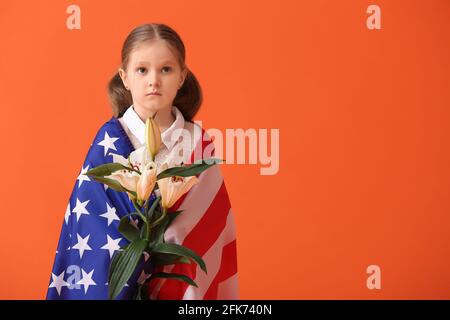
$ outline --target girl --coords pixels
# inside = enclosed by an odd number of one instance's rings
[[[213,144],[202,128],[191,121],[203,102],[199,82],[185,64],[185,47],[178,34],[165,24],[144,24],[131,31],[123,45],[121,66],[109,84],[108,90],[114,116],[100,128],[89,150],[70,198],[62,228],[46,299],[108,299],[108,272],[111,258],[115,251],[128,243],[117,230],[120,218],[135,210],[126,193],[118,192],[90,179],[85,173],[91,168],[114,161],[114,155],[118,154],[126,158],[134,150],[145,144],[145,120],[156,112],[156,120],[162,131],[162,145],[154,161],[159,164],[166,163],[170,165],[195,162],[208,150],[213,150]],[[153,266],[146,256],[117,299],[136,299],[136,285],[145,283],[149,299],[238,299],[236,237],[234,220],[227,191],[219,168],[216,164],[200,174],[198,183],[175,203],[172,210],[183,210],[166,231],[165,242],[180,244],[196,252],[205,261],[208,271],[207,275],[194,263]],[[197,288],[179,280],[157,278],[147,281],[152,272],[162,272],[185,274],[197,283]]]

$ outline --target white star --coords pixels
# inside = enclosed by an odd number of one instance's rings
[[[108,186],[109,185],[103,184],[105,192],[107,190]]]
[[[78,189],[80,187],[83,181],[92,181],[88,178],[90,177],[84,174],[89,170],[89,165],[86,166],[86,167],[81,170],[80,174],[77,179],[79,183],[78,185]]]
[[[65,216],[65,223],[68,224],[68,220],[71,213],[70,210],[70,202],[69,202],[66,209]]]
[[[87,211],[86,207],[90,200],[89,200],[82,202],[77,198],[77,202],[75,207],[72,211],[72,212],[77,214],[77,222],[78,222],[81,215],[86,214],[91,214]]]
[[[97,284],[93,281],[92,277],[94,270],[94,268],[89,274],[84,271],[84,269],[82,269],[82,279],[77,282],[76,284],[80,284],[84,285],[85,293],[86,294],[90,285],[95,285]]]
[[[108,152],[109,148],[110,149],[117,151],[116,146],[115,148],[114,142],[120,138],[110,137],[106,131],[105,132],[104,140],[103,140],[97,144],[104,147],[104,156],[106,156]]]
[[[58,276],[56,276],[56,275],[52,273],[52,282],[49,286],[49,288],[56,288],[59,296],[61,292],[61,288],[64,286],[68,287],[68,284],[65,280],[64,282],[64,277],[65,271],[64,271]]]
[[[120,248],[119,243],[122,239],[123,238],[112,239],[108,234],[107,237],[107,243],[100,249],[104,249],[109,251],[110,258],[112,258],[114,251],[121,249]]]
[[[77,235],[78,243],[73,246],[72,249],[76,249],[79,250],[80,258],[82,258],[84,251],[88,250],[92,250],[92,249],[88,244],[88,242],[90,235],[88,235],[84,238],[82,238],[77,232]]]
[[[99,216],[102,217],[107,218],[108,222],[108,226],[115,220],[116,220],[120,221],[119,217],[116,214],[116,208],[112,207],[110,207],[108,203],[106,203],[107,207],[107,212]]]

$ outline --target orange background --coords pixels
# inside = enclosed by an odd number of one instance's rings
[[[260,165],[223,165],[222,169],[233,207],[237,229],[239,286],[241,299],[347,299],[450,298],[450,172],[449,167],[450,107],[450,5],[449,1],[199,1],[62,1],[2,1],[0,5],[0,87],[2,100],[1,151],[0,299],[41,299],[45,297],[67,202],[85,156],[98,128],[112,116],[106,93],[106,84],[119,65],[122,42],[133,28],[141,23],[162,22],[171,26],[180,34],[187,48],[187,64],[198,78],[204,91],[204,104],[196,119],[203,121],[204,128],[280,128],[280,170],[276,176],[259,175]],[[72,4],[81,6],[81,30],[67,30],[65,9]],[[381,30],[367,30],[366,9],[371,3],[381,6]],[[372,264],[381,266],[381,290],[368,290],[366,268]]]

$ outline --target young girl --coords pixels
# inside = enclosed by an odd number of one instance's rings
[[[120,218],[134,211],[133,205],[125,193],[112,190],[105,185],[92,180],[84,173],[96,166],[114,161],[114,155],[118,154],[126,158],[134,150],[145,144],[145,120],[156,112],[156,120],[162,131],[162,145],[154,161],[159,164],[167,162],[170,166],[181,163],[191,163],[202,157],[204,151],[213,149],[213,143],[200,126],[191,122],[203,102],[199,82],[185,64],[185,50],[183,42],[174,30],[163,24],[145,24],[134,29],[125,40],[122,50],[122,65],[109,84],[109,97],[112,105],[114,116],[100,128],[89,150],[71,195],[64,219],[46,299],[108,299],[108,274],[111,258],[115,251],[128,243],[118,231]],[[218,165],[214,165],[200,174],[198,183],[173,206],[174,210],[183,210],[166,231],[165,242],[180,244],[196,252],[206,262],[207,275],[193,262],[189,264],[175,264],[155,267],[151,265],[151,259],[145,258],[120,294],[117,299],[134,299],[137,285],[145,283],[149,299],[238,299],[236,237],[234,220],[227,191]],[[185,274],[197,283],[197,287],[175,279],[156,278],[146,281],[153,272],[162,272]]]

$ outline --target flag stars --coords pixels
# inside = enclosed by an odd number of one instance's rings
[[[78,242],[71,248],[74,249],[79,250],[80,259],[81,259],[84,253],[84,251],[91,250],[93,249],[88,245],[88,242],[90,235],[88,235],[84,238],[83,238],[78,234],[77,233],[77,238]]]
[[[49,288],[55,288],[60,296],[62,287],[66,286],[67,288],[68,284],[65,280],[64,282],[64,277],[65,271],[63,271],[60,275],[56,276],[56,275],[52,273],[52,281],[50,285],[49,284]]]
[[[106,204],[107,208],[107,212],[103,214],[100,215],[100,217],[106,218],[108,223],[108,227],[114,220],[120,221],[120,220],[116,213],[116,208],[112,207],[111,208],[107,202]]]
[[[104,147],[104,156],[106,156],[108,152],[109,148],[110,149],[117,151],[116,146],[115,148],[114,142],[118,140],[120,138],[110,137],[106,131],[105,130],[105,135],[103,140],[97,144]]]
[[[87,273],[84,269],[80,269],[82,270],[82,279],[77,282],[76,284],[79,284],[84,286],[85,294],[86,294],[89,288],[89,286],[94,285],[96,285],[92,278],[94,270],[94,268],[91,272]]]
[[[112,239],[108,234],[107,237],[107,243],[100,249],[104,249],[109,251],[110,258],[112,258],[114,251],[119,250],[120,248],[119,242],[123,239],[122,238]]]
[[[85,166],[87,167],[83,167],[80,173],[80,174],[77,179],[78,181],[78,188],[80,188],[83,182],[86,181],[91,181],[87,175],[84,174],[89,170],[89,165]]]
[[[70,202],[69,202],[66,209],[65,216],[65,222],[67,226],[68,222],[68,221],[71,214],[70,207]]]
[[[87,210],[86,207],[90,200],[89,200],[82,202],[77,198],[75,208],[71,211],[74,213],[76,213],[77,217],[77,222],[78,222],[81,215],[85,214],[89,215],[90,214]]]

